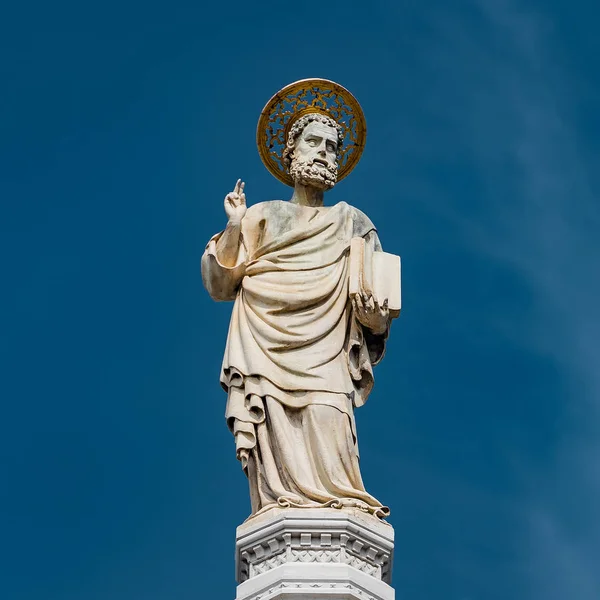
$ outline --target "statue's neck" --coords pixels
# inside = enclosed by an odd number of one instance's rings
[[[304,185],[300,183],[296,182],[294,189],[294,192],[290,201],[295,204],[313,207],[319,207],[323,206],[323,191],[313,187]]]

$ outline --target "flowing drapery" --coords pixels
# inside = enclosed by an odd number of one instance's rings
[[[235,299],[221,374],[221,383],[228,393],[226,419],[235,437],[238,456],[250,481],[253,514],[272,505],[312,506],[316,505],[355,506],[382,516],[388,510],[365,491],[359,471],[353,409],[365,403],[373,383],[372,367],[383,355],[387,333],[376,336],[356,322],[348,297],[348,255],[351,237],[363,236],[375,251],[381,249],[373,224],[364,214],[343,202],[329,209],[306,207],[274,200],[250,207],[242,221],[242,241],[237,262],[233,267],[225,267],[218,260],[216,246],[220,233],[210,240],[202,260],[203,280],[212,297],[219,300]]]

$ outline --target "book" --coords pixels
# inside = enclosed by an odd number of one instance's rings
[[[399,256],[381,251],[374,251],[370,250],[362,237],[356,237],[351,239],[349,259],[349,295],[352,299],[356,294],[364,293],[371,294],[382,304],[387,297],[389,311],[391,318],[398,318],[401,308],[401,260]]]

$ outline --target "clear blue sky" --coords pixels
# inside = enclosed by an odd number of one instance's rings
[[[391,507],[397,542],[393,582],[402,600],[598,600],[600,596],[600,317],[600,208],[600,45],[596,2],[490,0],[297,3],[231,2],[59,2],[9,2],[0,11],[0,245],[1,249],[0,348],[2,415],[0,422],[0,599],[5,600],[231,600],[234,596],[234,535],[249,511],[246,483],[223,419],[225,397],[217,382],[231,305],[213,303],[202,287],[198,263],[207,239],[226,224],[221,201],[238,177],[245,178],[248,203],[289,198],[289,190],[270,176],[259,160],[253,137],[259,112],[271,94],[293,80],[314,76],[335,79],[356,94],[368,118],[368,141],[361,165],[328,196],[328,203],[344,200],[366,211],[375,223],[386,250],[403,255],[404,312],[394,326],[386,358],[376,370],[376,391],[357,414],[363,474],[371,493]]]

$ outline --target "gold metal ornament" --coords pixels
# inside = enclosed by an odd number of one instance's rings
[[[272,97],[261,112],[257,128],[257,145],[261,159],[271,174],[284,183],[293,187],[294,182],[283,162],[283,154],[291,127],[301,117],[310,113],[321,113],[334,119],[342,128],[343,142],[338,153],[338,182],[347,176],[357,164],[362,154],[366,140],[366,124],[362,108],[354,96],[340,84],[324,79],[312,78],[297,81],[286,86]]]

